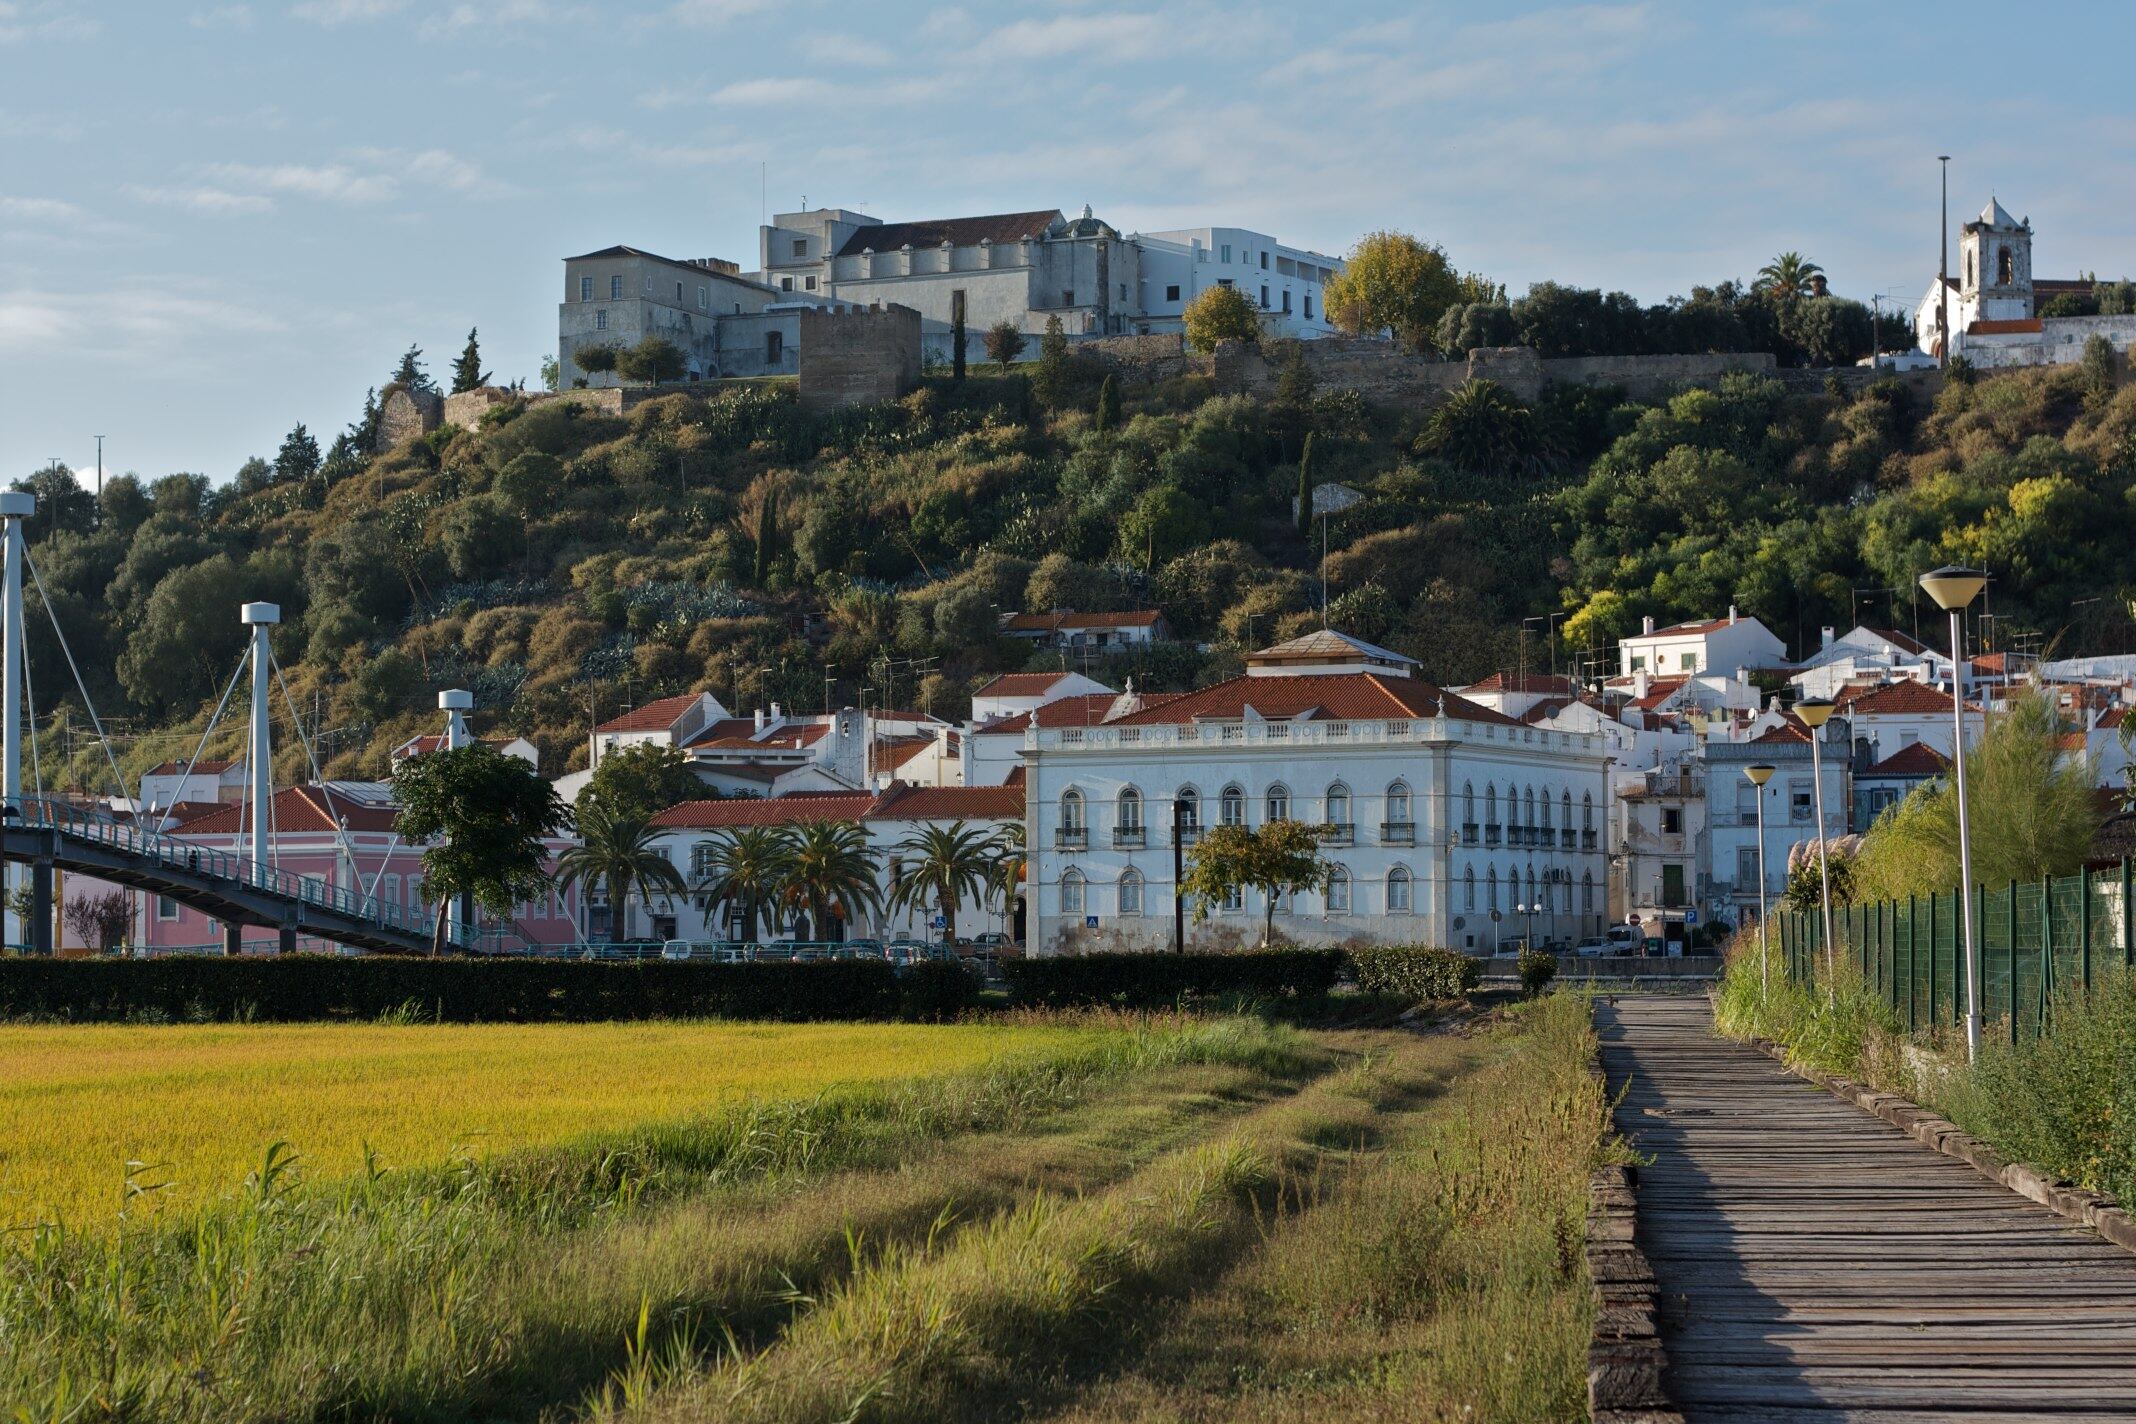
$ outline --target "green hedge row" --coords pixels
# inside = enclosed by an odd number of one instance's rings
[[[655,961],[625,963],[519,960],[361,958],[297,955],[284,957],[176,957],[151,960],[15,958],[0,960],[0,1018],[77,1021],[284,1022],[405,1017],[448,1022],[564,1022],[708,1017],[794,1021],[949,1017],[971,1004],[977,985],[960,965],[924,964],[899,975],[885,962],[732,965]]]
[[[1428,1000],[1461,998],[1480,981],[1482,961],[1453,950],[1411,946],[1357,946],[1349,951],[1353,974],[1361,990]]]
[[[1345,965],[1341,950],[1271,950],[1222,954],[1114,953],[1005,960],[1000,965],[1017,1002],[1041,1006],[1112,1005],[1134,1008],[1164,1008],[1186,998],[1235,994],[1269,999],[1318,997],[1328,992]]]

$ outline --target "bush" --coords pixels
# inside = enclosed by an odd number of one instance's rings
[[[690,962],[355,958],[297,955],[117,960],[0,959],[0,1018],[75,1021],[371,1021],[388,1014],[444,1022],[570,1022],[710,1017],[794,1021],[948,1016],[969,1002],[971,991],[956,965],[899,978],[886,962],[724,965]]]
[[[1524,949],[1519,952],[1517,963],[1519,975],[1524,995],[1534,997],[1555,978],[1558,966],[1556,956],[1548,952],[1534,949]]]
[[[1395,994],[1422,1000],[1459,998],[1475,987],[1481,976],[1481,962],[1470,956],[1447,949],[1413,946],[1359,946],[1347,952],[1358,987],[1371,992]]]
[[[942,1022],[954,1019],[974,1005],[979,985],[974,971],[964,965],[935,961],[925,961],[911,966],[898,979],[900,1017],[909,1021]]]
[[[1109,1005],[1132,1008],[1161,1008],[1195,996],[1240,995],[1263,999],[1315,998],[1328,993],[1341,969],[1344,955],[1336,950],[1267,950],[1225,954],[1115,953],[1006,960],[1000,966],[1018,1003],[1046,1006]]]

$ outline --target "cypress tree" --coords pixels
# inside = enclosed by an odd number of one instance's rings
[[[1100,388],[1095,415],[1095,429],[1100,434],[1108,434],[1116,428],[1120,419],[1120,400],[1115,375],[1108,372]]]
[[[968,337],[964,301],[960,293],[954,301],[952,344],[953,368],[953,378],[961,383],[966,377]]]
[[[761,506],[757,530],[755,558],[754,580],[759,589],[768,585],[774,560],[776,536],[776,513],[777,497],[775,489],[767,489]]]
[[[1308,535],[1311,529],[1313,480],[1312,475],[1312,462],[1315,435],[1309,431],[1304,439],[1299,465],[1297,495],[1297,529],[1301,536]]]
[[[455,364],[451,392],[456,394],[474,390],[488,383],[489,373],[482,371],[476,329],[471,327],[465,348]]]

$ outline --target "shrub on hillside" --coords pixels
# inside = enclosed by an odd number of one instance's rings
[[[1360,988],[1370,992],[1393,994],[1421,1000],[1442,1000],[1462,997],[1480,981],[1481,961],[1455,951],[1419,946],[1370,945],[1353,947],[1347,952],[1353,975]]]

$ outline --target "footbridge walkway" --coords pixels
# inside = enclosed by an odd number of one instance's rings
[[[1671,1397],[1687,1421],[1868,1421],[1895,1424],[2136,1420],[2136,1256],[1790,1073],[1760,1051],[1714,1037],[1704,998],[1628,995],[1597,1006],[1603,1058],[1621,1132],[1652,1164],[1638,1169],[1637,1236],[1655,1275]]]

